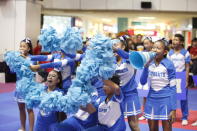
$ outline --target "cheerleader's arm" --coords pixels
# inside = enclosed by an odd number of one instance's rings
[[[177,106],[176,103],[177,99],[176,86],[177,85],[170,87],[172,91],[172,101],[171,99],[172,103],[172,109],[175,110],[176,110]]]
[[[32,55],[34,56],[30,56],[30,60],[33,61],[51,61],[53,59],[53,55]]]
[[[39,69],[53,68],[57,68],[62,67],[74,61],[71,59],[65,59],[57,62],[53,62],[47,63],[36,65],[31,65],[30,67],[33,71],[37,71]]]
[[[140,82],[143,86],[144,85],[147,83],[148,73],[148,67],[144,67],[142,74],[140,78]]]
[[[85,52],[87,48],[87,46],[83,46],[82,51]]]
[[[129,59],[129,53],[121,49],[117,49],[117,54],[123,58],[124,59]]]
[[[85,54],[76,54],[76,58],[75,56],[74,60],[79,61],[81,61],[85,56]]]
[[[63,60],[56,62],[52,62],[48,63],[40,64],[40,68],[43,68],[41,69],[46,68],[58,68],[63,67],[72,62],[74,61],[71,59],[63,59]]]
[[[114,94],[114,96],[113,96],[116,102],[117,101],[119,103],[123,102],[123,98],[124,98],[123,94],[121,90],[117,91],[120,92],[118,94]]]
[[[176,93],[177,95],[176,90],[176,73],[175,68],[172,62],[170,66],[169,64],[167,71],[168,71],[168,77],[170,85],[171,92],[171,96],[172,100],[171,98],[172,105],[171,105],[173,110],[176,110],[176,104],[177,98]]]
[[[78,54],[66,54],[66,56],[70,57],[70,58],[75,60],[76,61],[80,61],[84,58],[85,54],[81,54],[77,53]]]

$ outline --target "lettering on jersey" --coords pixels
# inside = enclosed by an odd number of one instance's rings
[[[164,72],[158,72],[150,71],[149,74],[150,78],[152,76],[161,77],[165,77],[166,75],[166,73]]]
[[[103,108],[99,108],[98,111],[100,112],[104,112],[105,113],[109,111],[110,109],[110,105],[109,107]]]
[[[124,73],[128,71],[128,68],[125,68],[121,70],[116,70],[116,73]]]

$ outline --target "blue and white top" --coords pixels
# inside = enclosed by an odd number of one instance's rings
[[[173,64],[169,59],[165,58],[159,63],[161,64],[157,65],[156,66],[155,62],[151,62],[148,68],[144,68],[140,81],[143,86],[147,81],[147,78],[151,79],[150,80],[150,88],[148,96],[149,97],[159,98],[164,97],[172,96],[172,100],[174,100],[172,105],[174,106],[173,109],[176,109],[176,74],[175,69]]]
[[[167,58],[171,60],[174,64],[176,71],[177,72],[182,72],[186,70],[185,68],[185,64],[190,62],[190,55],[188,51],[183,48],[179,53],[177,53],[173,50],[170,50],[168,54],[167,53]]]
[[[123,113],[123,104],[122,106],[123,99],[123,95],[121,91],[120,95],[113,95],[111,99],[106,104],[106,99],[107,97],[105,96],[101,97],[99,106],[98,107],[98,116],[99,124],[103,125],[107,127],[108,127],[109,130],[117,129],[117,128],[122,126],[124,129],[125,123]]]
[[[122,59],[121,63],[119,64],[117,64],[116,72],[115,72],[119,77],[120,75],[120,86],[122,91],[124,95],[127,95],[127,92],[134,91],[132,90],[136,89],[137,85],[135,81],[135,72],[136,72],[134,68],[131,65],[128,60]]]
[[[119,77],[120,75],[120,83],[121,89],[122,91],[125,96],[129,95],[130,94],[126,93],[132,91],[137,88],[137,84],[135,80],[135,75],[136,71],[130,63],[129,60],[129,53],[125,51],[121,50],[123,49],[118,49],[117,52],[117,54],[123,58],[120,64],[117,64],[116,72],[115,72]]]

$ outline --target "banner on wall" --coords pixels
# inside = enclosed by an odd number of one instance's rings
[[[118,21],[118,32],[125,31],[128,29],[128,18],[120,18],[119,16]]]
[[[176,81],[177,95],[177,99],[180,100],[185,100],[186,98],[186,73],[184,72],[176,72]],[[143,70],[137,70],[135,79],[137,83],[138,86],[137,87],[139,96],[143,97],[147,97],[149,90],[150,85],[149,82],[150,84],[149,80],[145,85],[141,85],[140,82],[140,78]]]

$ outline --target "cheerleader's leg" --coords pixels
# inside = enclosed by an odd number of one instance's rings
[[[152,131],[159,131],[159,121],[158,120],[154,120],[148,119],[149,130]]]
[[[27,109],[29,120],[29,131],[33,131],[34,125],[34,114],[33,109]]]
[[[22,103],[18,102],[18,105],[20,116],[21,128],[19,128],[23,131],[25,131],[26,123],[26,116],[25,103]]]
[[[171,124],[170,120],[162,120],[162,123],[163,131],[172,131],[172,122]]]

